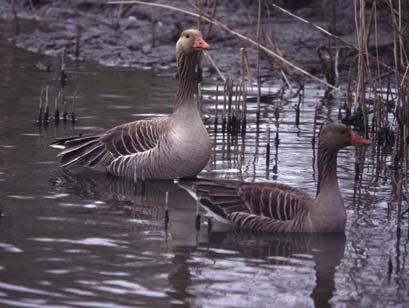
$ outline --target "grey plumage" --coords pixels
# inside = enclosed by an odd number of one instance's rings
[[[184,183],[179,184],[187,190],[219,221],[232,224],[243,229],[268,232],[305,233],[332,233],[344,231],[346,220],[346,212],[338,184],[338,179],[336,174],[337,164],[336,158],[339,149],[349,145],[367,145],[371,142],[355,134],[343,124],[329,124],[324,127],[319,137],[318,157],[319,191],[316,198],[314,199],[301,190],[285,185],[273,183],[248,183],[236,181],[195,181],[191,186]]]
[[[296,227],[298,229],[293,232],[304,232],[303,218],[308,212],[310,206],[313,202],[312,198],[304,192],[286,185],[269,183],[248,183],[236,181],[225,180],[223,181],[199,181],[194,183],[191,188],[195,193],[200,203],[210,212],[217,216],[218,220],[230,223],[240,228],[256,231],[281,232],[288,232]]]
[[[115,127],[102,134],[57,140],[52,144],[66,147],[60,154],[62,166],[66,168],[80,166],[105,171],[121,177],[134,178],[169,179],[185,177],[194,177],[204,168],[210,157],[210,139],[202,120],[194,98],[197,88],[197,83],[195,79],[195,68],[200,57],[200,50],[209,48],[199,31],[191,29],[183,32],[177,44],[176,50],[178,63],[179,84],[172,114],[168,116],[137,121]]]

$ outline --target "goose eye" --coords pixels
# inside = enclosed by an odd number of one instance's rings
[[[186,38],[190,38],[190,35],[188,34],[185,35]]]

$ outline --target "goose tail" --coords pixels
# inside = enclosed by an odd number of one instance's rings
[[[215,220],[224,224],[231,224],[227,217],[227,213],[223,209],[219,201],[232,199],[237,198],[236,192],[237,190],[236,183],[232,181],[212,181],[206,180],[198,181],[189,182],[187,181],[180,181],[178,184],[181,188],[185,189],[207,212],[210,216],[214,218]],[[217,195],[217,197],[212,197],[213,193]]]
[[[64,150],[57,155],[61,158],[61,167],[66,168],[75,165],[81,165],[94,166],[104,158],[105,158],[107,152],[106,151],[104,144],[100,142],[100,135],[92,135],[94,136],[89,136],[71,137],[57,140],[50,144],[51,147],[58,148],[63,148]]]

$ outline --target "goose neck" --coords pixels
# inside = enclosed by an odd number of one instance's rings
[[[338,190],[337,163],[337,156],[338,150],[327,147],[324,142],[320,142],[318,148],[317,162],[318,170],[318,181],[317,196],[324,191],[330,189],[334,189]]]
[[[194,96],[197,92],[197,82],[195,76],[195,70],[199,55],[196,52],[188,56],[184,55],[180,55],[177,60],[178,64],[178,75],[179,81],[175,104],[175,109],[178,109],[181,105],[190,104],[194,103]]]
[[[345,229],[346,219],[346,211],[338,183],[337,172],[337,155],[338,149],[336,149],[325,146],[325,143],[319,143],[318,150],[318,182],[317,195],[310,213],[311,230],[318,233],[341,232]]]

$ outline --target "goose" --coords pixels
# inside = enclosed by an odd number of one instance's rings
[[[201,52],[210,48],[209,44],[204,40],[200,31],[195,29],[188,29],[182,32],[176,44],[176,54],[179,82],[172,114],[168,116],[140,120],[117,126],[101,134],[61,139],[53,143],[53,147],[61,147],[65,149],[57,155],[61,157],[61,164],[63,168],[76,167],[80,166],[110,173],[116,176],[136,179],[140,178],[153,179],[172,179],[188,177],[195,177],[206,165],[210,157],[211,142],[207,131],[202,121],[194,96],[197,92],[197,82],[195,76],[195,69],[200,61]]]
[[[346,223],[346,211],[338,183],[337,172],[337,154],[340,149],[350,145],[370,145],[370,141],[355,133],[344,124],[332,123],[323,127],[319,135],[317,160],[318,170],[318,186],[316,198],[312,198],[309,194],[299,189],[286,185],[275,183],[249,183],[231,180],[211,180],[193,181],[193,185],[183,181],[179,184],[184,188],[217,220],[223,223],[231,224],[242,229],[266,232],[301,233],[335,233],[344,231]]]

